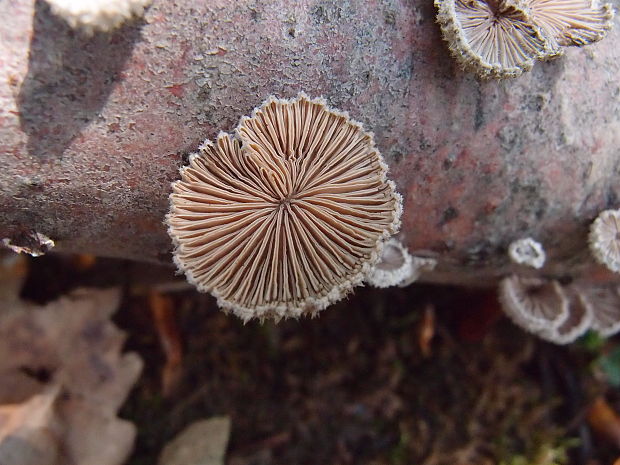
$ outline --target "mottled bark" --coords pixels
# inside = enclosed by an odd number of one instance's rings
[[[515,80],[482,83],[457,68],[440,36],[430,0],[396,1],[285,0],[259,1],[155,1],[143,19],[126,25],[115,32],[83,36],[52,15],[44,2],[0,0],[0,61],[4,75],[0,87],[0,236],[17,242],[32,230],[56,240],[56,250],[167,262],[171,246],[162,221],[167,210],[170,187],[185,156],[221,130],[232,131],[240,119],[271,94],[289,98],[302,90],[312,96],[325,96],[332,106],[347,111],[373,133],[406,202],[401,237],[412,253],[436,257],[439,263],[429,280],[459,283],[487,283],[515,268],[505,251],[511,241],[531,235],[545,246],[548,258],[542,275],[567,276],[594,272],[603,279],[609,278],[587,253],[587,227],[602,209],[620,206],[620,70],[619,27],[598,44],[582,49],[569,49],[561,59],[536,65],[532,71]]]

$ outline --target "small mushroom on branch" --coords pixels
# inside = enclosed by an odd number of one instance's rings
[[[509,246],[508,253],[510,258],[514,263],[530,266],[534,268],[539,269],[543,266],[546,259],[546,254],[541,244],[529,237],[512,242]]]
[[[423,272],[428,271],[432,271],[436,265],[436,260],[432,258],[428,258],[412,256],[400,241],[392,238],[385,244],[381,253],[380,260],[375,264],[367,278],[367,282],[373,287],[384,288],[395,286],[405,287],[418,279]]]
[[[603,336],[608,337],[620,331],[620,285],[600,285],[578,281],[562,287],[557,281],[538,278],[527,278],[512,276],[501,281],[499,295],[503,310],[514,323],[546,340],[559,344],[566,344],[574,341],[589,329],[593,329]]]
[[[437,20],[441,27],[442,33],[453,55],[462,66],[484,78],[498,78],[515,77],[531,69],[536,60],[549,59],[560,52],[543,34],[541,29],[530,22],[526,9],[514,2],[503,2],[479,0],[434,0],[438,9]]]
[[[560,326],[544,328],[535,333],[541,338],[557,344],[567,344],[573,342],[585,333],[589,329],[592,322],[593,314],[592,308],[589,302],[579,293],[570,288],[562,288],[568,299],[569,304],[568,311],[568,317]]]
[[[620,272],[620,210],[606,210],[601,212],[595,221],[591,225],[589,237],[589,243],[590,249],[595,259],[610,270],[617,273]]]
[[[500,300],[503,310],[512,320],[515,324],[545,340],[558,344],[566,344],[574,341],[588,330],[593,320],[593,309],[588,300],[573,286],[563,287],[555,280],[547,280],[540,278],[526,278],[514,276],[503,279],[500,285]]]
[[[560,56],[563,52],[562,47],[587,45],[601,40],[612,26],[613,12],[610,4],[601,5],[587,0],[434,0],[438,10],[437,21],[440,25],[444,39],[448,44],[451,52],[462,66],[484,78],[500,78],[515,77],[531,69],[536,60],[547,60]]]
[[[249,117],[241,120],[235,137],[221,133],[215,143],[208,141],[190,158],[189,165],[180,170],[181,179],[173,184],[170,212],[166,219],[175,246],[174,261],[200,291],[213,293],[222,309],[231,311],[243,319],[272,317],[277,319],[315,313],[342,298],[365,279],[377,261],[383,244],[399,227],[402,201],[392,181],[387,180],[387,166],[374,144],[373,137],[344,113],[330,109],[322,99],[313,100],[302,94],[291,100],[270,98]]]
[[[620,329],[620,286],[616,285],[590,285],[579,286],[579,291],[583,298],[590,306],[592,310],[592,319],[591,328],[595,330],[602,336],[607,337],[617,333]]]
[[[97,31],[109,32],[115,29],[128,20],[135,16],[141,16],[146,8],[153,0],[46,0],[50,5],[53,12],[65,20],[73,29],[82,29],[86,34],[91,34]]]
[[[499,297],[504,311],[516,324],[531,332],[536,332],[544,329],[560,327],[569,317],[569,302],[559,283],[554,280],[548,280],[540,278],[529,278],[513,275],[502,280],[499,289]]]
[[[541,28],[545,36],[556,42],[560,46],[581,46],[591,44],[601,40],[612,27],[614,14],[610,3],[600,5],[596,0],[528,0],[528,7],[532,22]]]
[[[409,276],[411,272],[412,262],[412,257],[401,243],[395,239],[390,239],[384,246],[382,251],[380,260],[374,266],[367,278],[368,283],[374,287],[385,288],[397,285]]]

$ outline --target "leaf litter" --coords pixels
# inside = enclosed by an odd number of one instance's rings
[[[363,288],[316,319],[262,325],[255,321],[245,325],[218,312],[214,299],[177,287],[169,269],[100,259],[86,269],[77,270],[74,259],[50,255],[30,261],[24,295],[46,304],[35,305],[3,291],[3,301],[16,302],[24,314],[66,312],[67,340],[60,341],[58,323],[51,317],[19,321],[20,331],[2,332],[0,347],[10,338],[15,355],[0,352],[0,368],[12,375],[0,378],[0,433],[7,432],[36,449],[65,451],[65,445],[77,441],[87,449],[101,447],[103,434],[121,431],[128,421],[119,419],[118,410],[138,375],[129,376],[132,355],[122,354],[124,339],[116,324],[129,334],[126,350],[139,353],[147,366],[119,415],[137,425],[135,446],[127,460],[111,455],[104,464],[151,465],[163,459],[162,451],[196,423],[222,416],[230,421],[230,430],[218,429],[220,440],[216,455],[228,465],[314,464],[425,465],[542,465],[584,463],[607,465],[617,458],[618,448],[607,432],[616,430],[614,412],[620,411],[620,397],[596,362],[617,348],[615,339],[592,345],[590,336],[566,348],[557,348],[526,335],[503,318],[494,292],[461,290],[447,287],[419,285],[382,291]],[[109,429],[99,427],[97,446],[88,440],[87,423],[104,417]],[[119,304],[119,286],[126,290],[113,324],[109,318]],[[604,398],[607,410],[590,410],[597,398]],[[14,311],[1,308],[0,329]],[[80,290],[81,285],[111,287],[116,290]],[[83,411],[81,423],[67,411]],[[192,440],[196,451],[209,442]],[[87,350],[79,341],[92,341]],[[85,316],[81,320],[68,309]]]
[[[0,304],[0,462],[4,465],[46,464],[61,465],[119,465],[124,463],[132,449],[136,433],[135,424],[117,417],[117,413],[141,373],[142,361],[136,353],[121,353],[126,336],[109,319],[118,308],[121,296],[120,288],[102,289],[77,289],[42,306],[18,299],[20,279],[2,282],[4,299]]]

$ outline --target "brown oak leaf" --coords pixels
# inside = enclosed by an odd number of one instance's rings
[[[40,465],[119,465],[125,461],[132,448],[136,432],[133,423],[117,418],[117,412],[140,374],[142,367],[142,360],[134,353],[122,354],[125,334],[111,323],[110,318],[120,304],[120,290],[79,289],[43,306],[14,300],[9,304],[0,302],[0,464],[23,465],[33,463]]]

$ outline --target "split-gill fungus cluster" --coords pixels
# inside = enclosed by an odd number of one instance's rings
[[[437,20],[451,52],[462,67],[484,78],[502,78],[515,77],[531,69],[535,62],[548,60],[563,55],[563,47],[588,45],[601,40],[612,27],[613,10],[610,4],[600,4],[592,0],[434,0],[438,11]],[[605,337],[620,331],[620,285],[595,285],[578,280],[564,286],[554,279],[525,277],[514,274],[503,279],[500,285],[500,300],[505,313],[518,325],[544,339],[560,344],[572,342],[591,328]],[[613,272],[620,272],[620,210],[609,210],[601,213],[592,225],[589,237],[590,250],[597,261]],[[514,263],[539,269],[544,265],[546,256],[542,245],[529,237],[511,243],[507,253]]]
[[[181,179],[173,184],[170,212],[166,219],[175,247],[175,262],[197,288],[213,294],[222,308],[231,311],[245,320],[255,317],[277,319],[315,313],[341,298],[367,277],[380,255],[383,244],[400,227],[401,199],[392,182],[387,179],[387,167],[374,144],[373,137],[347,115],[329,108],[322,99],[312,100],[303,94],[292,100],[269,99],[249,117],[243,117],[233,136],[221,132],[215,143],[207,141],[190,158],[189,165],[181,169]]]
[[[345,114],[328,108],[322,99],[312,100],[302,94],[293,100],[269,99],[249,117],[243,117],[233,136],[222,132],[215,142],[206,141],[181,170],[181,179],[173,184],[170,212],[166,219],[175,247],[175,262],[197,288],[217,297],[219,305],[244,319],[296,317],[305,314],[313,314],[344,297],[352,288],[364,281],[376,287],[406,286],[437,265],[436,259],[412,256],[401,242],[391,237],[399,228],[402,201],[393,183],[387,179],[387,168],[370,135]],[[544,339],[560,344],[571,342],[592,328],[606,337],[620,330],[620,285],[592,285],[579,280],[563,285],[552,278],[513,275],[503,279],[500,285],[500,301],[505,312],[516,324]],[[615,272],[620,271],[620,210],[606,210],[591,225],[589,240],[592,253],[599,262]],[[543,245],[528,237],[511,242],[507,252],[512,262],[538,270],[546,263]]]
[[[620,284],[595,285],[577,280],[571,284],[563,285],[552,279],[511,276],[501,281],[500,288],[500,299],[504,311],[514,323],[546,340],[559,344],[567,344],[577,339],[589,329],[593,329],[603,336],[610,336],[620,330]]]
[[[181,179],[173,184],[170,212],[166,219],[175,247],[175,264],[200,291],[213,293],[222,308],[244,318],[279,318],[313,314],[342,298],[355,286],[365,282],[376,287],[406,286],[437,265],[436,259],[411,256],[404,245],[391,236],[398,230],[402,205],[393,183],[387,179],[387,168],[370,135],[345,114],[328,108],[324,100],[300,96],[289,101],[271,97],[248,117],[243,117],[233,135],[221,133],[215,142],[206,141],[181,170]],[[435,0],[443,36],[460,64],[484,78],[515,77],[530,69],[536,61],[560,57],[564,47],[588,45],[603,38],[612,25],[613,11],[610,5],[587,0]],[[577,278],[569,284],[561,284],[552,277],[533,277],[516,273],[504,278],[500,285],[500,301],[505,312],[515,323],[549,341],[565,345],[593,328],[606,337],[620,330],[620,285],[590,285]],[[591,227],[590,248],[597,261],[616,273],[620,271],[620,211],[604,211]],[[510,260],[517,265],[541,270],[547,258],[542,244],[528,237],[513,241],[507,249]]]
[[[556,58],[563,53],[563,47],[587,45],[601,40],[612,26],[613,10],[610,4],[600,5],[593,0],[434,0],[438,9],[437,20],[452,54],[462,66],[484,78],[498,78],[515,77],[531,69],[536,61]]]
[[[596,284],[578,278],[565,285],[552,278],[540,277],[528,277],[514,274],[501,280],[499,291],[500,301],[504,311],[514,323],[546,340],[559,344],[564,344],[574,341],[589,329],[593,329],[603,336],[610,336],[620,331],[620,284]],[[590,226],[589,245],[592,256],[602,265],[614,272],[620,272],[620,210],[604,210]],[[542,245],[530,238],[516,241],[509,247],[509,255],[514,262],[536,268],[542,267],[544,260],[544,251]],[[543,262],[532,263],[531,257],[543,257]]]

